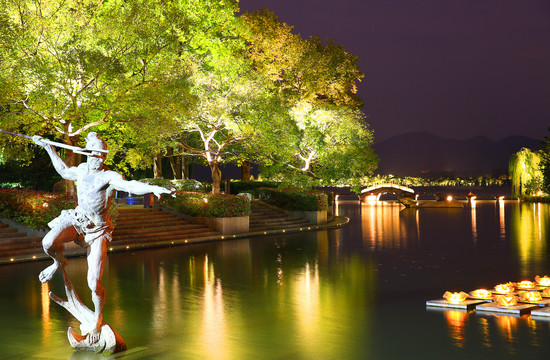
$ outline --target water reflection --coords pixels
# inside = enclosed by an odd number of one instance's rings
[[[403,209],[403,206],[397,202],[376,202],[361,203],[361,224],[363,240],[366,246],[372,249],[403,248],[408,248],[417,240],[420,232],[420,213],[414,209]],[[416,228],[412,231],[410,222],[412,219]]]
[[[521,203],[512,208],[510,216],[510,228],[512,245],[516,248],[516,253],[519,259],[521,272],[521,277],[530,278],[538,274],[542,271],[547,258],[548,220],[550,215],[549,211],[549,207],[542,204],[535,204]]]
[[[506,231],[505,218],[506,220],[505,213],[505,201],[501,199],[498,201],[499,211],[499,231],[501,241],[506,239]]]
[[[465,324],[468,317],[468,312],[466,311],[454,310],[444,312],[448,325],[449,331],[449,335],[454,341],[456,347],[463,348],[465,343]]]
[[[49,285],[47,282],[41,284],[41,303],[42,311],[43,337],[42,339],[43,343],[48,343],[51,339],[52,326],[50,316],[50,308]]]
[[[533,280],[534,275],[550,275],[548,240],[549,205],[536,206],[514,202],[476,201],[475,205],[459,209],[404,209],[398,204],[373,205],[341,204],[335,210],[352,220],[343,229],[211,243],[157,250],[110,254],[104,280],[110,300],[105,309],[105,316],[120,332],[132,349],[144,349],[134,358],[267,359],[363,359],[426,358],[425,349],[430,349],[429,358],[444,358],[454,350],[469,359],[509,357],[509,352],[533,355],[533,349],[550,351],[550,323],[530,319],[456,312],[430,314],[425,311],[424,301],[438,297],[447,289],[466,291],[524,278]],[[61,277],[43,286],[35,278],[43,264],[25,264],[18,267],[0,267],[0,287],[11,290],[0,294],[0,305],[5,326],[0,328],[2,355],[8,358],[30,358],[47,353],[52,358],[69,358],[71,354],[65,332],[70,318],[49,303],[48,292],[63,284]],[[70,272],[82,275],[80,285],[85,287],[86,260],[74,259]]]
[[[224,359],[228,355],[227,342],[225,313],[222,284],[220,279],[216,279],[214,269],[214,265],[209,262],[208,255],[204,259],[203,270],[204,286],[203,293],[201,337],[205,347],[206,357],[214,359]]]
[[[477,220],[476,207],[477,201],[473,198],[470,202],[471,220],[472,236],[474,244],[474,245],[477,244],[478,237],[477,232]]]

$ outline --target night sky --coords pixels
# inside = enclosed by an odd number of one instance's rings
[[[266,7],[279,16],[279,20],[294,26],[294,32],[306,37],[317,35],[323,40],[332,39],[347,50],[361,58],[360,69],[366,75],[359,87],[359,96],[364,100],[368,123],[375,132],[375,143],[393,136],[413,131],[429,131],[436,135],[448,138],[466,139],[479,135],[498,140],[510,135],[524,135],[540,139],[550,134],[550,0],[425,0],[421,1],[401,0],[240,0],[241,11],[252,11]]]

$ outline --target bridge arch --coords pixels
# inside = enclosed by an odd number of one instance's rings
[[[390,183],[384,183],[371,186],[361,190],[360,198],[361,202],[366,202],[368,196],[376,196],[377,201],[383,193],[391,193],[396,195],[398,199],[407,198],[414,198],[416,194],[415,190],[404,186]]]

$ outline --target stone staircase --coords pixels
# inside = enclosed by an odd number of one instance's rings
[[[155,208],[131,207],[119,207],[113,238],[112,245],[122,245],[139,243],[169,241],[182,240],[201,237],[220,235],[212,229],[202,225],[194,224],[168,212]]]
[[[39,253],[43,252],[41,241],[42,241],[42,237],[28,237],[26,233],[19,231],[4,224],[0,224],[0,256],[4,256],[6,257],[18,255],[25,255]]]
[[[221,234],[203,225],[193,223],[175,215],[157,208],[144,208],[140,206],[119,206],[113,237],[111,244],[117,246],[158,242],[179,241],[184,241],[189,239],[216,236]],[[305,228],[313,225],[307,221],[299,217],[288,216],[285,211],[260,201],[253,201],[251,205],[252,209],[249,221],[249,233],[256,233],[276,230]],[[26,234],[4,224],[0,224],[0,258],[8,258],[14,256],[23,256],[44,255],[41,242],[42,237],[31,237]],[[81,249],[77,246],[73,245],[73,248]]]
[[[305,227],[313,225],[303,218],[288,216],[285,211],[260,201],[253,201],[251,205],[251,214],[249,218],[249,232],[255,232]]]

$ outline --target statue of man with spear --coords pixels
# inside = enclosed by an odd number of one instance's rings
[[[68,145],[60,144],[38,136],[32,137],[0,130],[2,132],[31,139],[38,145],[44,148],[50,157],[55,169],[64,179],[77,181],[77,208],[69,210],[63,210],[60,216],[51,221],[48,225],[51,229],[42,240],[44,251],[53,259],[53,263],[39,274],[39,280],[44,283],[50,280],[59,268],[63,269],[68,261],[63,255],[63,243],[74,241],[81,245],[88,247],[87,260],[88,265],[87,282],[92,294],[94,309],[93,314],[77,314],[83,312],[82,304],[66,306],[67,301],[62,301],[53,294],[52,298],[73,313],[74,317],[87,319],[81,326],[82,336],[69,332],[69,339],[74,348],[76,343],[80,348],[91,347],[100,340],[103,323],[102,311],[106,295],[101,281],[108,245],[111,241],[113,228],[108,212],[115,190],[141,195],[153,192],[158,198],[163,194],[174,194],[173,190],[136,181],[127,181],[119,174],[105,167],[104,160],[108,151],[106,145],[94,131],[86,136],[86,148],[71,149],[87,156],[87,161],[75,167],[68,167],[55,150],[53,145],[67,148]],[[77,296],[71,294],[73,285],[68,285],[66,278],[67,295],[71,298],[69,302],[80,302]],[[83,236],[83,241],[78,240]],[[89,310],[84,306],[84,311]]]

